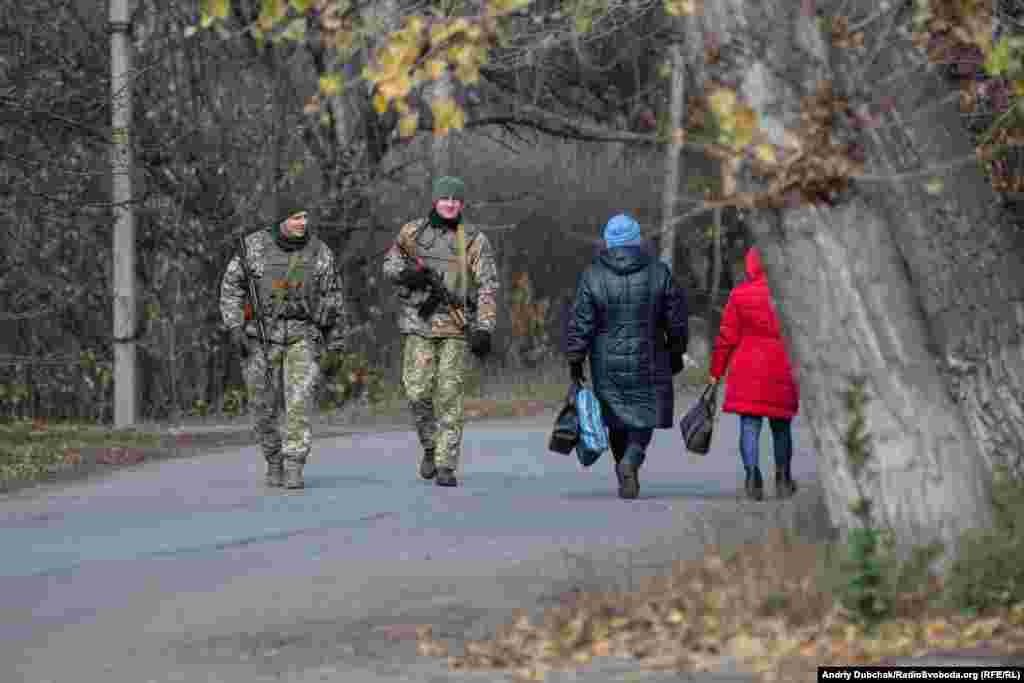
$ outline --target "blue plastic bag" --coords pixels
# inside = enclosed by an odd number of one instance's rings
[[[606,426],[602,418],[600,403],[591,389],[581,386],[577,392],[576,401],[580,431],[580,437],[576,447],[577,460],[585,467],[590,467],[609,448],[609,444]]]

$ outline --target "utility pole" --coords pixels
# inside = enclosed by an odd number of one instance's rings
[[[138,412],[136,345],[138,331],[135,284],[135,228],[132,201],[132,175],[133,169],[130,134],[132,117],[131,50],[129,0],[109,0],[109,26],[111,38],[111,179],[114,225],[113,246],[113,305],[114,389],[113,419],[115,428],[131,427],[136,423]]]

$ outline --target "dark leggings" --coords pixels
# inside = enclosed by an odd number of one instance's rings
[[[622,428],[609,428],[609,443],[612,454],[617,463],[623,461],[638,468],[643,464],[646,454],[646,450],[652,440],[653,428],[640,429]]]

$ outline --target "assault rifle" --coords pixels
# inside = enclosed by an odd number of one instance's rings
[[[244,234],[239,238],[240,248],[239,260],[243,275],[248,287],[248,300],[243,307],[243,325],[252,319],[256,324],[259,338],[266,363],[268,376],[271,372],[269,357],[267,352],[268,340],[262,313],[263,309],[260,301],[258,285],[249,271],[247,263],[247,250]]]
[[[404,258],[413,264],[416,269],[426,273],[429,294],[426,300],[418,306],[417,312],[421,319],[428,320],[442,303],[449,308],[451,316],[459,328],[465,330],[467,325],[466,316],[462,304],[455,299],[445,285],[442,276],[427,266],[420,257],[411,255],[397,239],[395,243]]]

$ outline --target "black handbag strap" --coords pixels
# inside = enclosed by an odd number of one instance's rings
[[[713,384],[709,383],[702,394],[700,400],[708,408],[708,414],[713,418],[717,412],[717,397],[718,383]],[[710,391],[710,396],[708,395]]]
[[[567,405],[575,408],[576,404],[576,397],[578,393],[582,386],[579,382],[573,380],[570,384],[568,392],[567,401]]]

